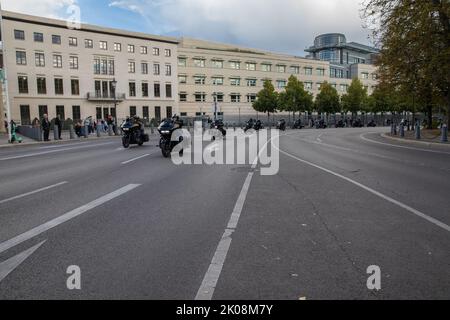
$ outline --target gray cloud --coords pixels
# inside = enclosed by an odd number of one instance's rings
[[[231,43],[256,48],[302,55],[305,48],[312,44],[315,36],[322,33],[337,32],[346,34],[348,40],[369,44],[368,36],[369,32],[362,27],[363,23],[360,17],[361,0],[225,0],[122,0],[113,2],[109,5],[139,13],[145,18],[149,26],[148,32],[170,35],[194,37],[213,41]]]

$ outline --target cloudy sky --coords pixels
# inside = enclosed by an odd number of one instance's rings
[[[304,49],[312,44],[315,36],[322,33],[335,32],[345,33],[348,40],[369,44],[368,31],[364,29],[360,14],[362,0],[94,0],[1,0],[3,9],[51,17],[65,18],[69,16],[68,7],[75,4],[81,8],[81,20],[87,23],[163,35],[191,37],[246,46],[250,47],[299,55],[304,55]]]

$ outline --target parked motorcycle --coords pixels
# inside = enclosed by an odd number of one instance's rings
[[[278,121],[276,128],[277,129],[281,131],[286,131],[286,122],[283,118],[282,120]]]
[[[336,124],[336,128],[344,128],[345,126],[345,124],[343,120],[339,120]]]
[[[364,126],[364,125],[360,119],[358,119],[354,121],[353,124],[353,128],[363,128]]]
[[[372,127],[377,127],[377,126],[374,120],[371,120],[368,124],[367,126],[370,127],[374,128]]]
[[[300,129],[304,128],[304,127],[301,120],[299,119],[298,119],[294,122],[293,126],[293,129]]]
[[[132,121],[131,119],[127,119],[121,126],[123,132],[122,143],[124,148],[128,148],[132,145],[137,145],[142,146],[144,143],[149,141],[149,135],[144,133],[143,126],[139,121]]]
[[[169,158],[173,150],[177,145],[183,141],[183,137],[181,135],[176,141],[172,141],[172,136],[175,130],[182,129],[183,125],[183,121],[178,118],[179,117],[175,117],[171,119],[167,119],[162,122],[158,128],[158,132],[160,133],[160,138],[159,147],[161,148],[162,154],[165,158]],[[180,151],[180,157],[183,153],[183,150]]]
[[[218,132],[220,132],[222,138],[225,138],[227,133],[225,126],[222,120],[216,120],[212,122],[209,129],[216,130],[216,134]],[[218,135],[214,134],[212,138],[213,141],[215,141]]]
[[[261,121],[259,120],[257,120],[253,127],[254,130],[258,131],[263,129],[263,126]]]
[[[326,129],[327,127],[327,125],[323,119],[316,121],[316,129]]]
[[[244,132],[246,132],[251,129],[253,129],[253,128],[255,124],[253,120],[254,119],[250,119],[250,120],[246,122],[246,125],[244,129]]]

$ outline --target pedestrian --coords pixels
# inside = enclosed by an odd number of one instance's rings
[[[49,139],[50,127],[51,125],[49,120],[48,119],[48,115],[46,114],[44,114],[44,117],[41,122],[41,127],[43,131],[44,135],[44,141],[46,142],[50,141]]]
[[[82,135],[82,124],[81,120],[78,120],[76,124],[75,125],[75,132],[79,139]]]
[[[61,117],[62,116],[58,115],[57,116],[55,119],[55,128],[57,128],[58,132],[58,139],[61,140],[63,139],[61,138],[62,132],[62,124]]]

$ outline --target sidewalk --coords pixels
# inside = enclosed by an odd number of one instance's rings
[[[448,145],[450,145],[449,141],[445,143],[441,142],[441,134],[440,130],[422,130],[421,133],[421,139],[419,140],[415,139],[415,132],[413,131],[405,131],[405,136],[404,138],[400,137],[399,132],[397,135],[393,135],[390,133],[385,134],[384,136],[388,138],[400,141],[409,142],[413,142],[425,144]]]

